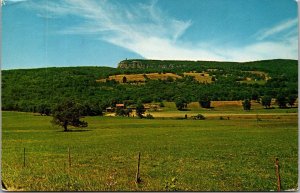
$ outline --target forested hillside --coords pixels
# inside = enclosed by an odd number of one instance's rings
[[[73,98],[77,100],[82,104],[86,106],[88,114],[92,115],[97,114],[102,111],[105,107],[119,103],[128,102],[135,103],[139,100],[144,103],[148,102],[173,101],[177,98],[184,98],[188,101],[199,101],[199,98],[208,97],[212,100],[242,100],[248,98],[255,100],[267,95],[274,98],[280,94],[287,96],[292,94],[297,96],[298,90],[298,61],[294,60],[271,60],[242,63],[228,62],[180,61],[136,60],[126,60],[119,63],[119,68],[99,67],[75,67],[53,68],[6,70],[2,70],[2,110],[30,111],[35,112],[42,108],[50,108],[59,101],[65,98]],[[155,73],[173,73],[183,77],[179,79],[150,79],[145,76],[143,83],[137,84],[133,84],[129,82],[120,83],[113,79],[108,79],[109,76],[121,74],[138,74]],[[191,76],[182,76],[186,72],[201,73],[206,72],[212,79],[211,83],[197,81]],[[96,80],[105,79],[106,81],[100,82]]]

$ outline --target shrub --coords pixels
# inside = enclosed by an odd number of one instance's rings
[[[130,109],[119,109],[119,107],[116,111],[116,116],[125,116],[129,117],[131,112],[133,111]]]
[[[261,100],[261,104],[266,108],[270,108],[272,99],[271,96],[266,95],[262,97]]]
[[[291,108],[293,105],[294,105],[297,98],[297,96],[295,95],[289,95],[287,99],[287,101]]]
[[[185,109],[186,107],[187,109],[187,104],[188,104],[187,100],[184,98],[180,97],[175,99],[175,104],[178,110],[181,111]]]
[[[192,116],[193,119],[198,120],[205,120],[205,117],[201,114],[196,115],[198,116]]]
[[[154,117],[150,114],[148,114],[144,117],[147,119],[154,119]]]
[[[146,110],[143,104],[139,101],[138,102],[136,106],[136,115],[141,118],[145,117],[142,115],[144,114]]]
[[[158,105],[161,107],[165,107],[164,103],[162,102]]]
[[[211,98],[205,95],[204,95],[200,97],[199,103],[202,108],[210,108],[211,106]]]
[[[250,110],[251,108],[251,101],[249,99],[245,99],[242,104],[243,105],[243,109],[246,110]]]
[[[279,108],[286,108],[287,99],[283,93],[281,93],[277,95],[276,100],[277,105],[278,103]]]

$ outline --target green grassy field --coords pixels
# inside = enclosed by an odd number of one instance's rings
[[[276,115],[280,118],[272,119],[265,118],[258,122],[256,118],[247,119],[241,118],[226,120],[213,119],[199,120],[156,119],[150,120],[133,118],[111,117],[86,117],[89,126],[83,130],[75,132],[62,132],[61,128],[50,124],[51,117],[41,116],[32,113],[2,112],[2,178],[10,190],[49,191],[164,191],[166,183],[176,176],[177,182],[174,189],[181,191],[265,191],[276,190],[275,158],[279,158],[281,169],[282,189],[298,189],[298,114]],[[135,180],[138,152],[141,152],[141,161],[140,172],[142,183],[136,186]],[[26,167],[23,166],[23,153],[26,147]],[[71,167],[69,167],[68,156],[68,148],[70,148],[71,156]]]
[[[295,108],[290,108],[282,109],[278,108],[273,102],[272,105],[273,109],[266,109],[259,103],[253,101],[251,102],[252,106],[250,111],[244,111],[242,107],[242,101],[212,101],[212,108],[201,108],[198,102],[192,102],[187,105],[187,110],[183,111],[178,111],[176,107],[174,102],[164,102],[165,107],[156,111],[152,110],[145,112],[150,114],[157,118],[183,118],[186,114],[188,117],[195,116],[199,113],[203,115],[208,119],[217,119],[221,117],[225,118],[229,117],[231,119],[249,118],[252,119],[256,118],[265,119],[279,119],[282,117],[286,117],[287,119],[292,115],[297,117],[298,112],[297,103]]]

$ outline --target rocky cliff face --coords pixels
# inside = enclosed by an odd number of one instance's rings
[[[135,68],[135,69],[146,68],[148,67],[148,65],[140,61],[130,60],[125,60],[121,61],[118,65],[118,68],[126,69]]]
[[[118,68],[125,69],[137,69],[154,68],[158,68],[167,69],[165,68],[171,69],[175,67],[174,61],[170,61],[152,60],[123,60],[118,64]],[[176,66],[180,67],[178,66],[181,66],[177,64]]]

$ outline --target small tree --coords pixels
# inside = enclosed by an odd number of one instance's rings
[[[165,107],[164,103],[162,102],[160,102],[159,106],[161,107]]]
[[[210,108],[211,106],[211,99],[207,96],[202,96],[199,101],[200,106],[203,108]]]
[[[148,119],[154,119],[153,115],[149,114],[147,114],[145,118]]]
[[[193,119],[198,120],[205,120],[205,117],[201,114],[196,115],[198,116],[193,116]]]
[[[129,117],[131,112],[133,111],[130,109],[125,109],[117,108],[116,112],[116,116],[125,116]]]
[[[88,125],[88,123],[80,120],[83,110],[84,112],[84,107],[77,103],[71,100],[69,101],[63,101],[55,106],[52,111],[52,114],[53,118],[52,123],[60,126],[64,128],[64,131],[69,131],[68,128],[69,125],[76,127],[87,127]]]
[[[271,99],[271,97],[266,95],[267,96],[263,96],[261,100],[261,104],[266,108],[270,108],[271,104],[272,97]]]
[[[123,84],[124,83],[127,83],[127,79],[125,75],[122,79]]]
[[[246,110],[250,110],[251,108],[251,101],[249,99],[245,99],[242,104],[245,111]]]
[[[297,96],[292,94],[293,95],[289,95],[288,98],[288,104],[290,105],[291,109],[294,104],[297,98]]]
[[[145,117],[142,115],[144,114],[146,110],[143,104],[139,101],[136,106],[136,115],[141,118]]]
[[[177,109],[181,111],[187,107],[187,102],[184,98],[180,97],[175,100],[175,104],[177,108]]]
[[[279,108],[286,108],[287,99],[286,98],[283,94],[279,94],[278,96],[277,94],[276,101],[277,105],[278,103]]]
[[[260,95],[258,91],[252,91],[251,95],[251,99],[254,100],[258,101],[259,103],[259,95]]]

